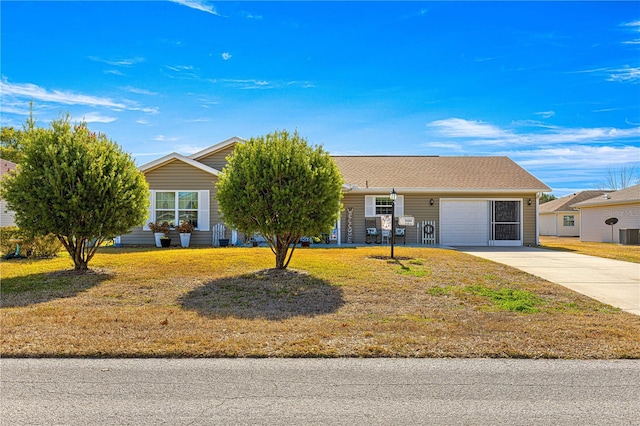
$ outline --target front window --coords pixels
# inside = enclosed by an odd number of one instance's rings
[[[393,207],[392,206],[392,200],[387,197],[376,197],[375,208],[375,215],[391,215]]]
[[[575,226],[575,216],[573,215],[564,215],[563,218],[563,226],[567,227],[571,227]]]
[[[197,228],[198,226],[198,191],[171,191],[169,192],[156,192],[155,211],[156,222],[161,223],[168,222],[172,228],[188,220]]]

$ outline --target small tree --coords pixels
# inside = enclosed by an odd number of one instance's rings
[[[276,131],[263,137],[252,138],[247,142],[237,144],[217,183],[217,198],[225,223],[248,235],[259,233],[264,237],[276,258],[276,269],[286,269],[301,237],[321,234],[331,230],[339,216],[342,184],[343,180],[333,159],[320,147],[311,147],[296,131],[293,135],[285,131]]]
[[[25,133],[22,159],[16,172],[6,175],[1,193],[10,209],[14,211],[16,224],[20,229],[37,236],[53,233],[72,257],[76,270],[86,270],[99,245],[105,240],[127,232],[132,227],[143,224],[147,216],[148,200],[148,187],[143,175],[137,168],[129,154],[124,153],[117,144],[104,135],[90,132],[85,123],[72,126],[68,117],[53,121],[49,129],[32,128]]]

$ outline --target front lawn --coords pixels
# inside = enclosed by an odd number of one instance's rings
[[[631,262],[636,263],[640,263],[640,246],[634,245],[623,245],[610,243],[592,242],[582,242],[579,237],[566,237],[540,236],[540,243],[543,248],[565,251],[569,251],[587,255]]]
[[[378,246],[362,248],[326,249],[297,249],[287,273],[270,270],[275,258],[267,248],[137,249],[102,248],[91,263],[92,272],[80,275],[69,270],[73,265],[67,256],[44,260],[15,260],[2,262],[0,325],[2,330],[0,356],[183,357],[435,357],[602,358],[640,358],[640,318],[515,269],[451,250],[396,247],[396,260],[388,259],[389,247]]]

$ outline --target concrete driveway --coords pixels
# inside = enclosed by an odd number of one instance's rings
[[[568,252],[526,247],[456,247],[459,251],[500,263],[508,265],[568,288],[602,302],[636,315],[640,315],[640,264],[607,259]]]

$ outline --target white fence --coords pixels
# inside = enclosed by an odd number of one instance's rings
[[[436,244],[436,221],[423,221],[417,223],[417,243],[428,244]]]

